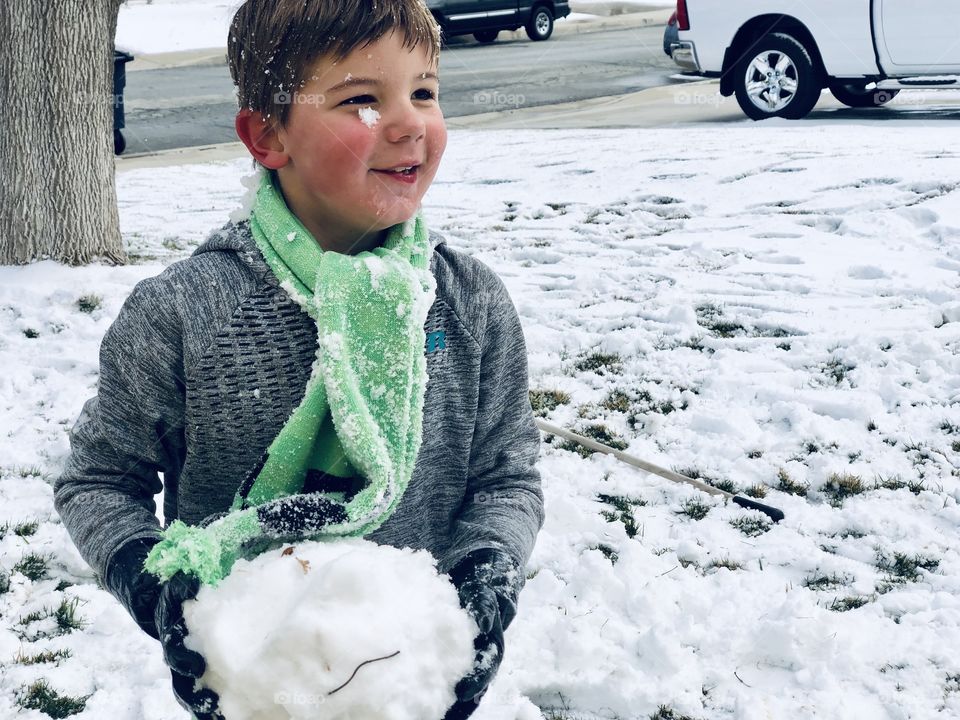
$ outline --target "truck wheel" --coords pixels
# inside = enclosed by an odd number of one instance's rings
[[[478,43],[487,44],[494,42],[498,36],[499,31],[495,30],[484,30],[473,33],[473,36]]]
[[[896,97],[900,91],[896,90],[867,89],[863,83],[846,83],[836,82],[830,84],[830,91],[838,101],[852,108],[864,108],[879,107],[888,103]]]
[[[822,90],[822,85],[816,68],[809,53],[801,43],[791,36],[783,33],[770,33],[754,43],[751,49],[734,69],[734,88],[738,103],[746,115],[752,119],[759,120],[775,117],[798,119],[805,117],[817,103]]]
[[[534,41],[543,41],[548,39],[552,34],[554,26],[554,18],[550,9],[544,6],[536,6],[533,10],[529,19],[525,27],[526,32],[529,38]]]

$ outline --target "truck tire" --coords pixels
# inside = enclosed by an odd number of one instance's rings
[[[751,44],[750,48],[734,69],[734,90],[739,105],[746,115],[755,121],[775,117],[798,119],[805,117],[817,103],[823,88],[818,70],[805,46],[793,37],[784,33],[770,33]]]
[[[838,81],[830,84],[830,91],[838,101],[852,108],[870,108],[883,106],[891,101],[899,94],[899,90],[866,89],[864,83],[843,83]]]
[[[553,14],[549,8],[543,5],[538,5],[533,8],[530,17],[525,27],[526,33],[531,40],[536,41],[543,41],[548,39],[552,34],[554,27],[554,19]]]
[[[494,42],[498,38],[499,31],[495,30],[482,30],[474,33],[473,36],[478,43],[487,44]]]

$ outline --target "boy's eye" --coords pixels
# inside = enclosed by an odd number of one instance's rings
[[[431,100],[435,99],[436,95],[434,91],[426,88],[416,90],[414,94],[414,98],[418,100]]]
[[[358,95],[360,96],[355,96],[343,101],[340,105],[362,104],[367,105],[372,104],[376,102],[376,98],[371,95]]]

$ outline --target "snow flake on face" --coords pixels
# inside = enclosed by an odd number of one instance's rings
[[[369,128],[373,129],[377,125],[381,113],[368,106],[358,108],[358,114],[361,121]]]
[[[296,231],[291,231],[286,237],[286,241],[289,242],[293,242],[297,239],[297,235]]]

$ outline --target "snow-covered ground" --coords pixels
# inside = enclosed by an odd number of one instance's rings
[[[960,281],[960,127],[946,123],[894,134],[881,127],[803,125],[643,131],[454,132],[440,173],[425,202],[427,218],[454,245],[494,266],[510,288],[526,329],[535,404],[552,422],[622,445],[642,458],[757,494],[787,514],[780,524],[596,455],[588,458],[549,442],[541,460],[548,516],[531,561],[517,621],[508,633],[505,665],[476,720],[532,720],[536,718],[913,720],[960,717]],[[60,694],[88,698],[80,720],[173,720],[185,718],[170,695],[159,649],[96,584],[52,512],[50,485],[68,454],[67,432],[96,383],[98,343],[135,282],[186,256],[236,206],[249,161],[126,171],[117,178],[123,232],[135,265],[68,269],[49,262],[0,270],[0,501],[0,590],[0,700],[0,718],[13,717],[24,688],[44,678]],[[35,709],[17,717],[45,718]]]

